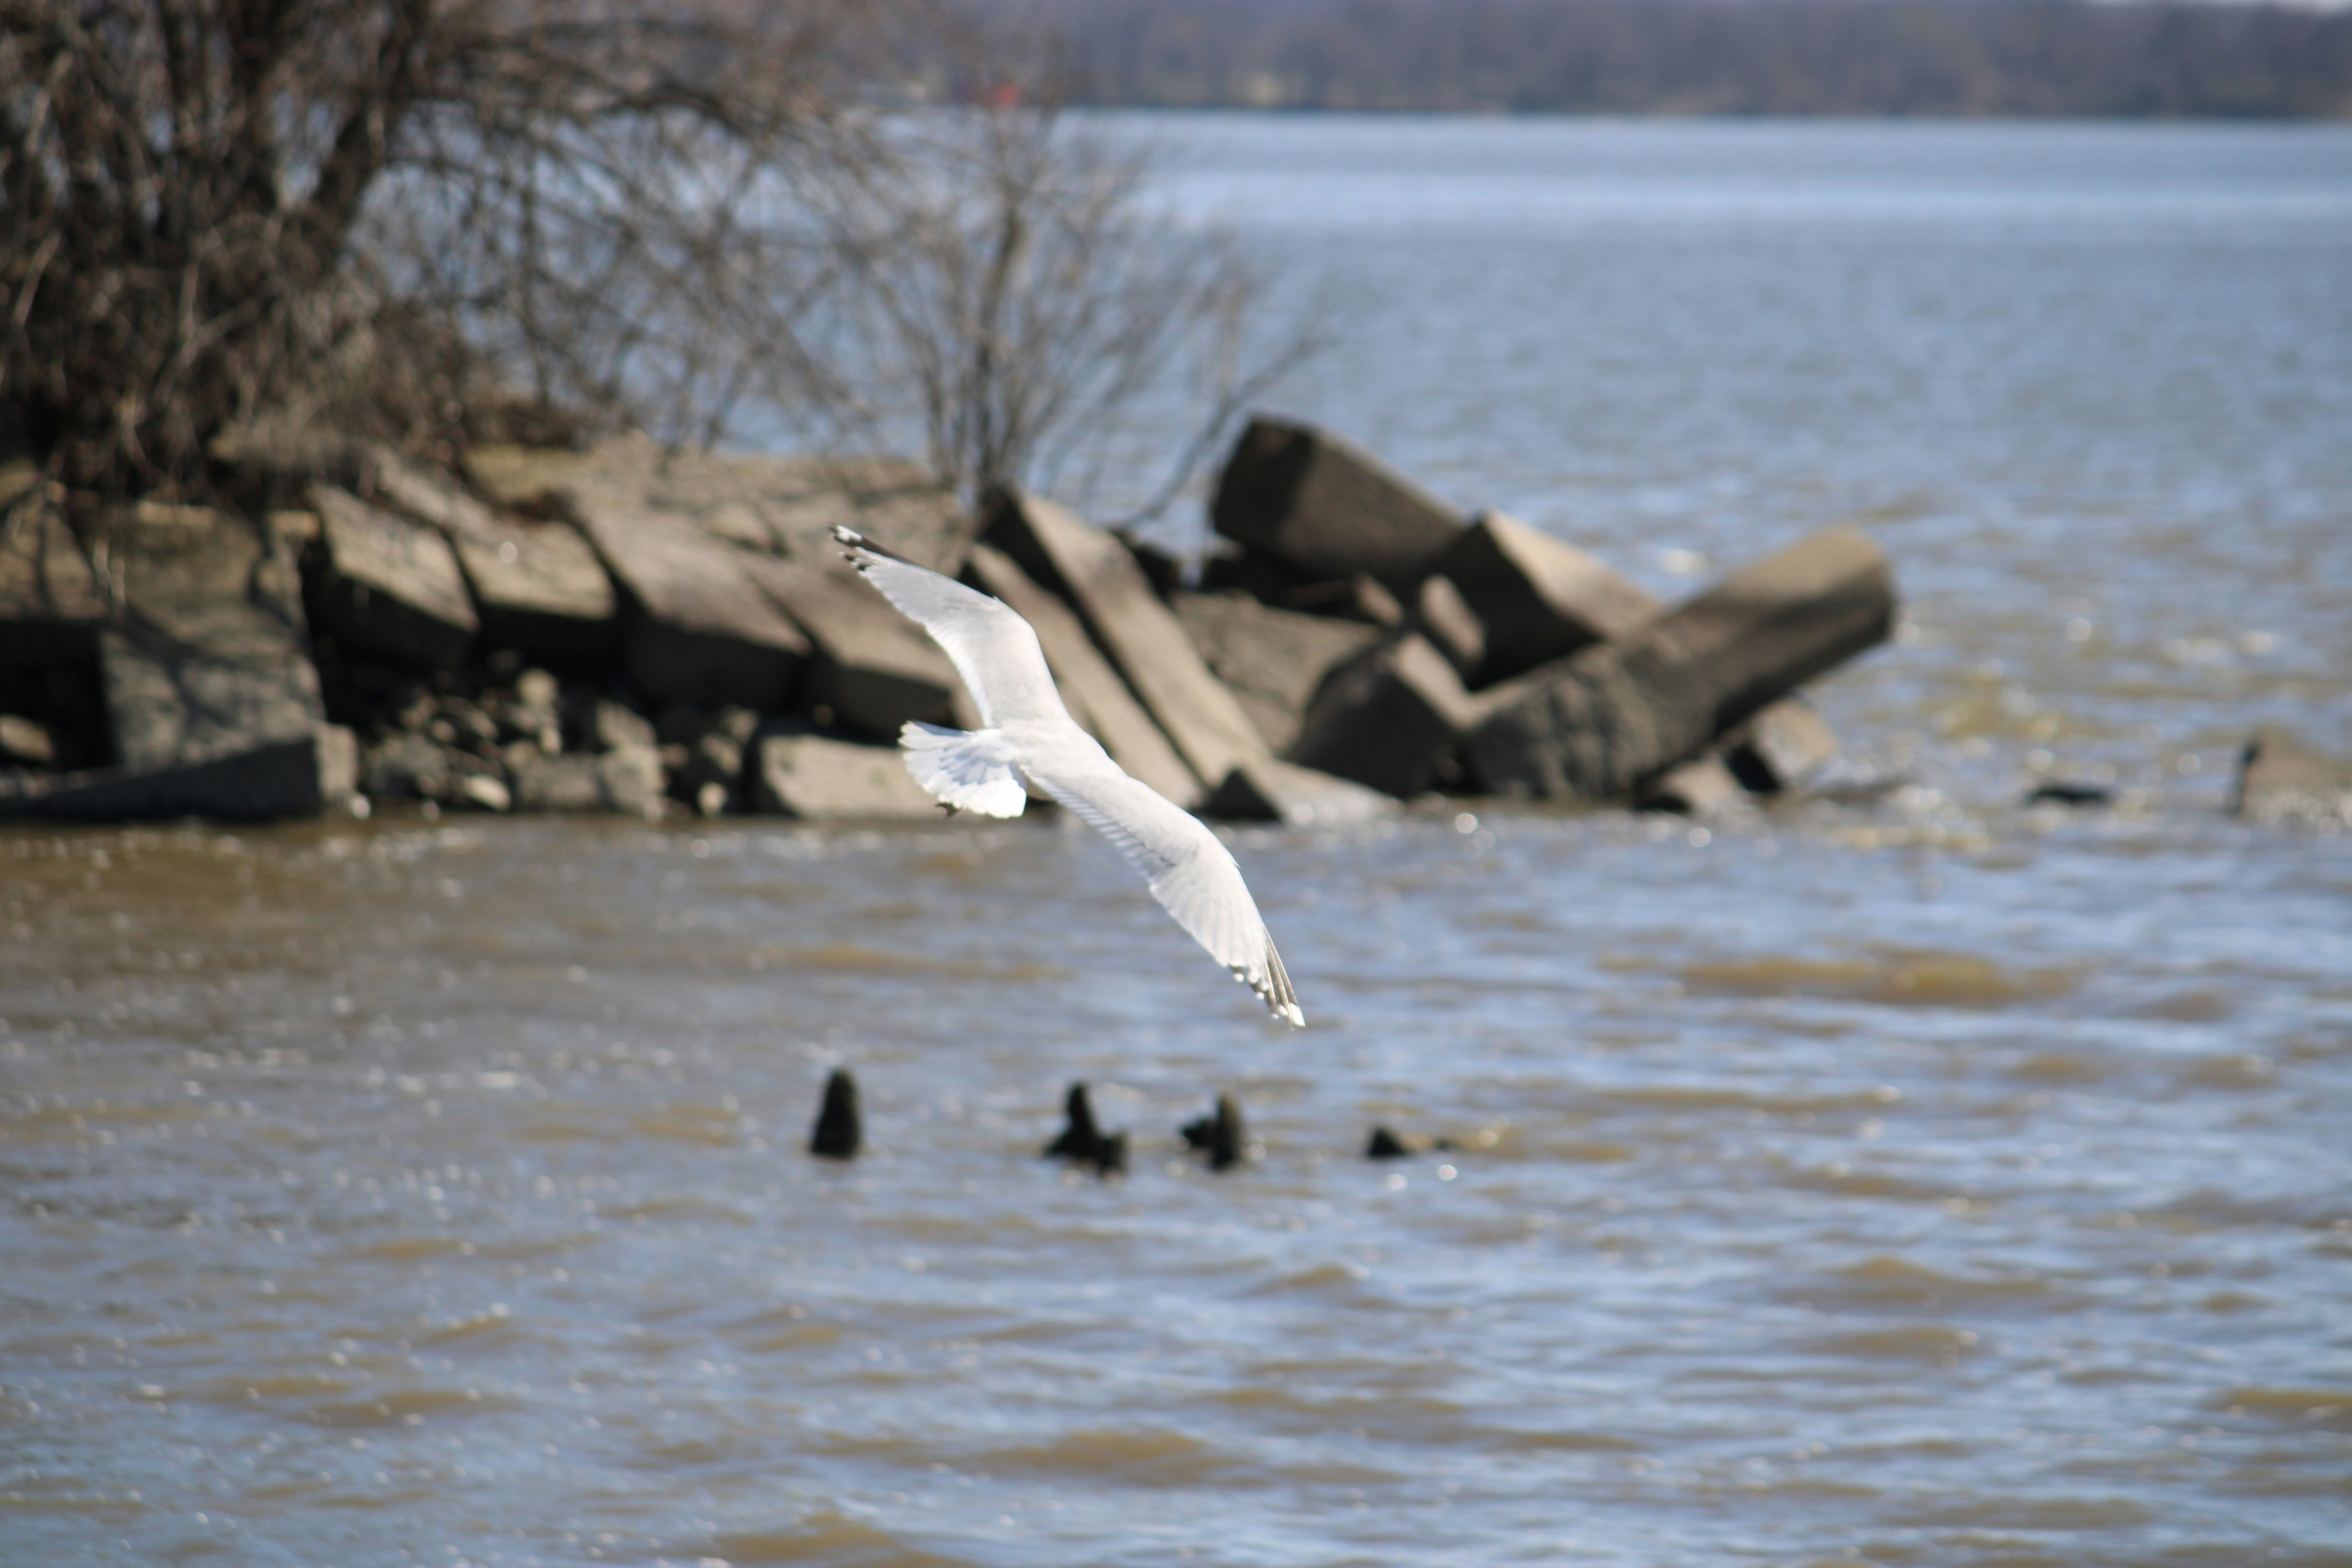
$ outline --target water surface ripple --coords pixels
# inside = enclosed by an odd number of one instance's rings
[[[1506,503],[1673,592],[1820,522],[1862,516],[1894,556],[1911,605],[1902,638],[1820,690],[1867,797],[1713,824],[1449,807],[1364,833],[1234,833],[1314,1026],[1282,1035],[1152,907],[1108,847],[1066,822],[837,833],[759,820],[675,826],[487,819],[0,834],[0,1557],[11,1563],[1116,1564],[2352,1564],[2352,837],[2245,829],[2221,815],[2231,746],[2260,718],[2351,747],[2352,134],[2200,129],[1635,126],[1208,119],[1153,122],[1188,163],[1183,198],[1233,213],[1250,244],[1331,264],[1370,322],[1290,395],[1461,498]],[[1139,1148],[1126,1181],[1079,1179],[1037,1159],[1073,1077]],[[844,1062],[864,1081],[872,1149],[845,1168],[801,1152],[824,1071]],[[1266,1158],[1215,1178],[1180,1155],[1174,1128],[1235,1089]],[[1462,1145],[1391,1165],[1360,1158],[1375,1121]],[[2112,786],[2105,812],[2017,805],[2051,773]]]

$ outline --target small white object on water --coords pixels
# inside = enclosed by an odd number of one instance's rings
[[[1031,787],[1058,802],[1110,839],[1145,877],[1154,897],[1189,934],[1262,998],[1274,1016],[1303,1028],[1304,1017],[1280,958],[1232,855],[1202,823],[1119,768],[1097,742],[1071,719],[1058,694],[1034,632],[1020,616],[1000,602],[938,574],[877,552],[859,535],[838,526],[832,531],[852,563],[902,613],[919,624],[952,661],[982,714],[984,728],[971,732],[910,721],[900,731],[908,771],[934,798],[952,807],[1005,819],[1022,815]]]

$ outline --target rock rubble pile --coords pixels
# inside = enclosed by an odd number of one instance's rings
[[[1836,738],[1796,693],[1807,682],[1888,637],[1897,604],[1889,563],[1866,535],[1841,527],[1800,541],[1678,605],[1664,605],[1599,559],[1500,511],[1465,515],[1328,431],[1265,416],[1251,421],[1221,475],[1212,511],[1220,548],[1190,574],[1036,495],[998,493],[975,516],[909,464],[670,454],[634,440],[586,451],[478,447],[454,473],[368,445],[222,450],[235,510],[137,503],[68,530],[66,501],[21,462],[0,471],[0,815],[268,818],[405,801],[437,809],[921,818],[936,813],[890,749],[906,720],[975,725],[979,718],[947,658],[856,577],[826,536],[836,522],[1003,599],[1033,623],[1071,711],[1129,773],[1204,814],[1299,823],[1359,820],[1429,791],[1699,811],[1791,788],[1835,752]]]

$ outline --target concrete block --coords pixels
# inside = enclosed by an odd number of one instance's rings
[[[1411,621],[1412,628],[1438,648],[1467,683],[1485,664],[1486,653],[1486,629],[1449,577],[1434,574],[1424,579],[1416,592]]]
[[[1390,795],[1332,774],[1272,758],[1238,764],[1197,809],[1201,816],[1214,819],[1280,823],[1292,826],[1349,826],[1393,816],[1400,810],[1397,801]]]
[[[1475,690],[1597,642],[1626,642],[1655,617],[1662,606],[1631,580],[1577,548],[1497,510],[1481,514],[1429,567],[1450,580],[1485,630],[1484,658],[1465,679]]]
[[[563,486],[559,499],[596,550],[623,595],[623,653],[625,668],[636,687],[659,700],[707,705],[740,704],[765,711],[781,710],[812,647],[806,636],[760,588],[743,564],[747,555],[649,506],[629,488],[585,477]]]
[[[450,543],[436,531],[370,504],[336,487],[318,484],[307,493],[308,504],[320,521],[320,537],[304,557],[305,596],[314,631],[346,650],[424,668],[449,668],[460,664],[479,626],[469,594]]]
[[[1743,787],[1754,795],[1773,795],[1792,789],[1832,760],[1840,748],[1836,735],[1818,711],[1801,698],[1792,697],[1767,705],[1725,740],[1722,758]]]
[[[935,821],[944,814],[907,771],[901,752],[895,746],[869,745],[807,734],[771,734],[755,741],[752,783],[757,810],[810,819],[868,818]]]
[[[573,664],[607,658],[616,651],[619,638],[618,601],[612,582],[587,541],[566,522],[530,521],[492,509],[466,491],[455,479],[381,447],[371,451],[362,464],[360,483],[373,499],[434,527],[450,542],[469,588],[479,622],[478,645],[488,650],[513,648],[532,658]]]
[[[993,499],[985,537],[1045,587],[1063,596],[1198,779],[1221,781],[1235,765],[1269,755],[1265,742],[1234,696],[1202,662],[1175,616],[1158,597],[1127,550],[1115,537],[1084,524],[1067,507],[1021,492],[1007,491]]]
[[[2237,817],[2263,824],[2352,824],[2352,763],[2315,749],[2281,726],[2264,725],[2256,731],[2242,752],[2231,806]]]
[[[46,816],[90,820],[152,820],[195,816],[228,821],[261,821],[313,816],[350,800],[356,785],[357,748],[351,731],[322,723],[303,735],[274,740],[199,761],[152,767],[119,767],[27,779],[0,780],[0,816]]]
[[[1626,645],[1597,645],[1480,694],[1485,716],[1465,741],[1462,753],[1472,784],[1492,793],[1587,801],[1620,800],[1806,681],[1888,637],[1896,598],[1885,557],[1858,529],[1840,528],[1815,534],[1741,572],[1651,624]]]
[[[99,658],[115,764],[138,773],[243,755],[276,742],[309,742],[325,720],[318,677],[309,659],[293,566],[275,536],[234,516],[207,509],[141,503],[116,517],[110,526],[120,560],[126,614],[99,635]]]
[[[1285,754],[1296,741],[1313,697],[1331,670],[1363,653],[1380,636],[1376,629],[1351,622],[1275,608],[1238,594],[1176,593],[1167,602],[1209,669],[1233,692],[1272,754]]]
[[[814,649],[801,683],[803,703],[824,706],[839,722],[878,738],[895,740],[902,724],[910,720],[950,721],[963,685],[948,657],[920,626],[899,613],[840,558],[836,548],[828,564],[747,554],[741,563],[753,580],[806,634]]]
[[[972,549],[964,572],[964,582],[1004,602],[1034,627],[1066,709],[1122,769],[1176,804],[1192,806],[1202,795],[1202,784],[1090,637],[1074,610],[1034,581],[1002,552],[984,543]]]
[[[1393,637],[1331,676],[1315,700],[1290,760],[1403,799],[1431,788],[1482,711],[1442,654],[1423,637],[1410,633]]]
[[[1260,416],[1250,420],[1221,475],[1212,510],[1216,532],[1275,556],[1315,579],[1337,579],[1366,572],[1399,595],[1407,594],[1462,529],[1458,512],[1342,438],[1307,425]]]

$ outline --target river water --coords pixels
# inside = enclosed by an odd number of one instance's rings
[[[2261,719],[2352,745],[2352,133],[2334,129],[1703,125],[1212,117],[1116,123],[1163,142],[1176,195],[1339,303],[1348,330],[1278,400],[1366,440],[1465,505],[1498,504],[1591,547],[1668,595],[1817,525],[1859,518],[1888,548],[1907,598],[1902,636],[1817,691],[1870,798],[1710,824],[1447,805],[1372,831],[1233,833],[1312,1026],[1277,1034],[1083,830],[1050,821],[870,834],[752,820],[684,826],[399,817],[234,833],[196,827],[0,834],[0,1561],[13,1563],[1113,1564],[2201,1564],[2352,1562],[2352,838],[2239,826],[2223,814],[2231,748]],[[1125,1180],[1079,1178],[1036,1158],[1073,1077],[1139,1145]],[[845,1167],[801,1152],[825,1070],[859,1073],[871,1147]],[[1265,1158],[1212,1176],[1173,1136],[1222,1088],[1240,1094]],[[1373,1123],[1452,1137],[1455,1150],[1377,1165],[1360,1157]],[[2021,806],[2045,776],[2113,788],[2105,810]]]

